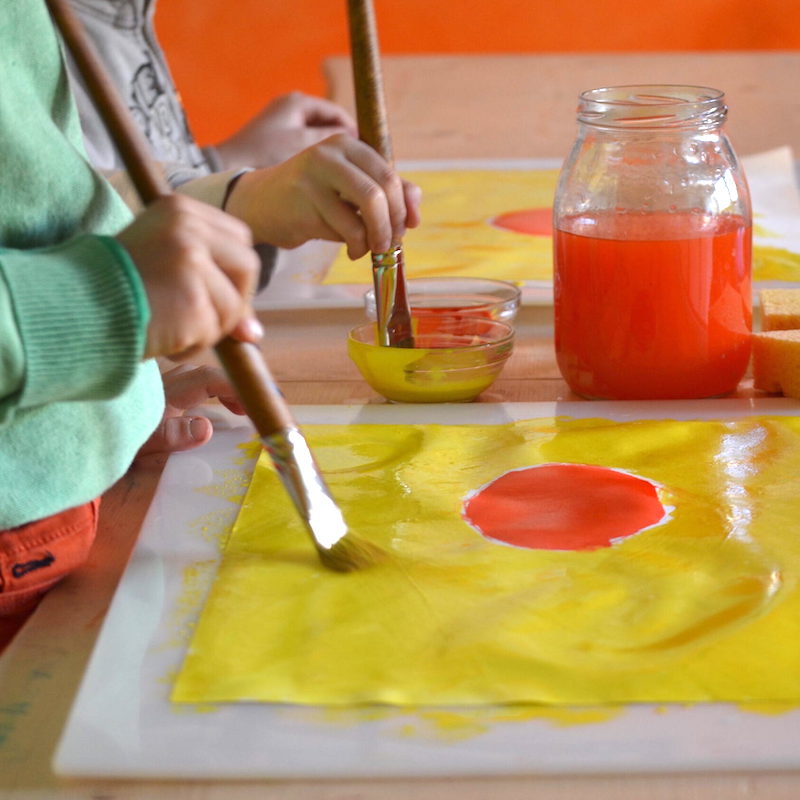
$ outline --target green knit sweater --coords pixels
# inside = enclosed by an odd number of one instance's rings
[[[156,364],[141,362],[149,311],[143,286],[126,252],[110,237],[131,221],[129,212],[110,186],[91,169],[84,154],[77,114],[69,91],[59,43],[42,0],[12,0],[0,11],[0,529],[31,521],[90,500],[109,488],[127,469],[136,452],[158,422],[163,411],[163,391]]]

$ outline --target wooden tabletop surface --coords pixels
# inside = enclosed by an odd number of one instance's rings
[[[702,85],[724,90],[729,108],[727,131],[739,156],[790,144],[800,154],[800,94],[792,87],[792,76],[800,75],[800,52],[755,52],[508,55],[462,56],[393,56],[383,60],[383,77],[396,159],[565,157],[576,135],[575,112],[580,91],[606,86],[648,83]],[[333,99],[352,110],[353,94],[349,58],[338,57],[327,60],[324,66]]]
[[[449,800],[529,798],[533,800],[724,800],[788,800],[800,797],[800,774],[754,773],[524,777],[483,779],[167,783],[96,780],[64,781],[54,778],[49,765],[107,607],[157,485],[161,464],[136,465],[104,498],[98,540],[89,563],[51,592],[0,658],[0,799],[5,800],[222,800],[373,800]],[[384,59],[384,78],[397,158],[512,157],[561,157],[572,140],[576,91],[609,83],[680,81],[716,85],[730,92],[731,122],[742,155],[789,143],[800,147],[800,101],[792,96],[794,75],[800,75],[800,54],[785,53],[639,56],[401,57]],[[299,314],[295,311],[261,311],[267,331],[265,352],[288,401],[293,404],[380,403],[345,355],[344,334],[363,315],[359,309],[328,309]],[[552,348],[552,309],[545,306],[523,307],[517,321],[517,347],[502,376],[479,402],[574,399],[558,374]],[[349,67],[345,59],[333,59],[324,65],[334,99],[350,105]],[[746,381],[740,393],[752,394]]]

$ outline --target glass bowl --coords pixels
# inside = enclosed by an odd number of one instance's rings
[[[428,316],[436,314],[449,313],[472,317],[484,317],[512,323],[516,317],[520,302],[521,289],[513,283],[492,279],[461,277],[442,277],[438,278],[414,278],[406,281],[410,309],[413,316]],[[365,309],[368,320],[376,320],[375,289],[370,289],[364,295]]]
[[[414,348],[385,347],[376,343],[377,327],[374,322],[363,324],[351,330],[348,337],[348,353],[369,385],[389,401],[409,403],[466,402],[473,400],[492,384],[500,373],[513,348],[514,332],[507,322],[479,317],[475,318],[441,312],[435,318],[413,318]]]

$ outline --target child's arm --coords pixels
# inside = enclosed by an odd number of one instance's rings
[[[25,365],[25,357],[23,345],[10,292],[4,277],[2,257],[0,255],[0,422],[3,418],[3,407],[6,403],[6,398],[12,397],[19,391],[24,377]]]
[[[174,196],[156,202],[114,238],[81,235],[54,247],[31,250],[0,249],[0,425],[14,410],[68,400],[110,398],[121,392],[134,375],[142,358],[163,355],[181,359],[193,352],[212,345],[229,333],[253,342],[260,338],[260,327],[253,317],[249,303],[260,266],[248,227],[222,211],[189,198]]]
[[[18,409],[28,409],[69,400],[100,400],[114,397],[126,387],[139,368],[148,311],[143,286],[133,265],[122,248],[109,237],[81,235],[54,246],[27,250],[0,248],[0,424],[7,422]]]

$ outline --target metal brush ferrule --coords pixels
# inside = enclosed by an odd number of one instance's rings
[[[413,347],[413,338],[410,313],[405,290],[403,253],[402,246],[398,245],[383,253],[372,253],[373,278],[376,302],[376,312],[378,336],[378,345]]]
[[[322,547],[331,548],[347,533],[347,526],[340,510],[334,501],[304,437],[297,427],[287,427],[261,439],[286,490],[289,494],[315,539]]]

